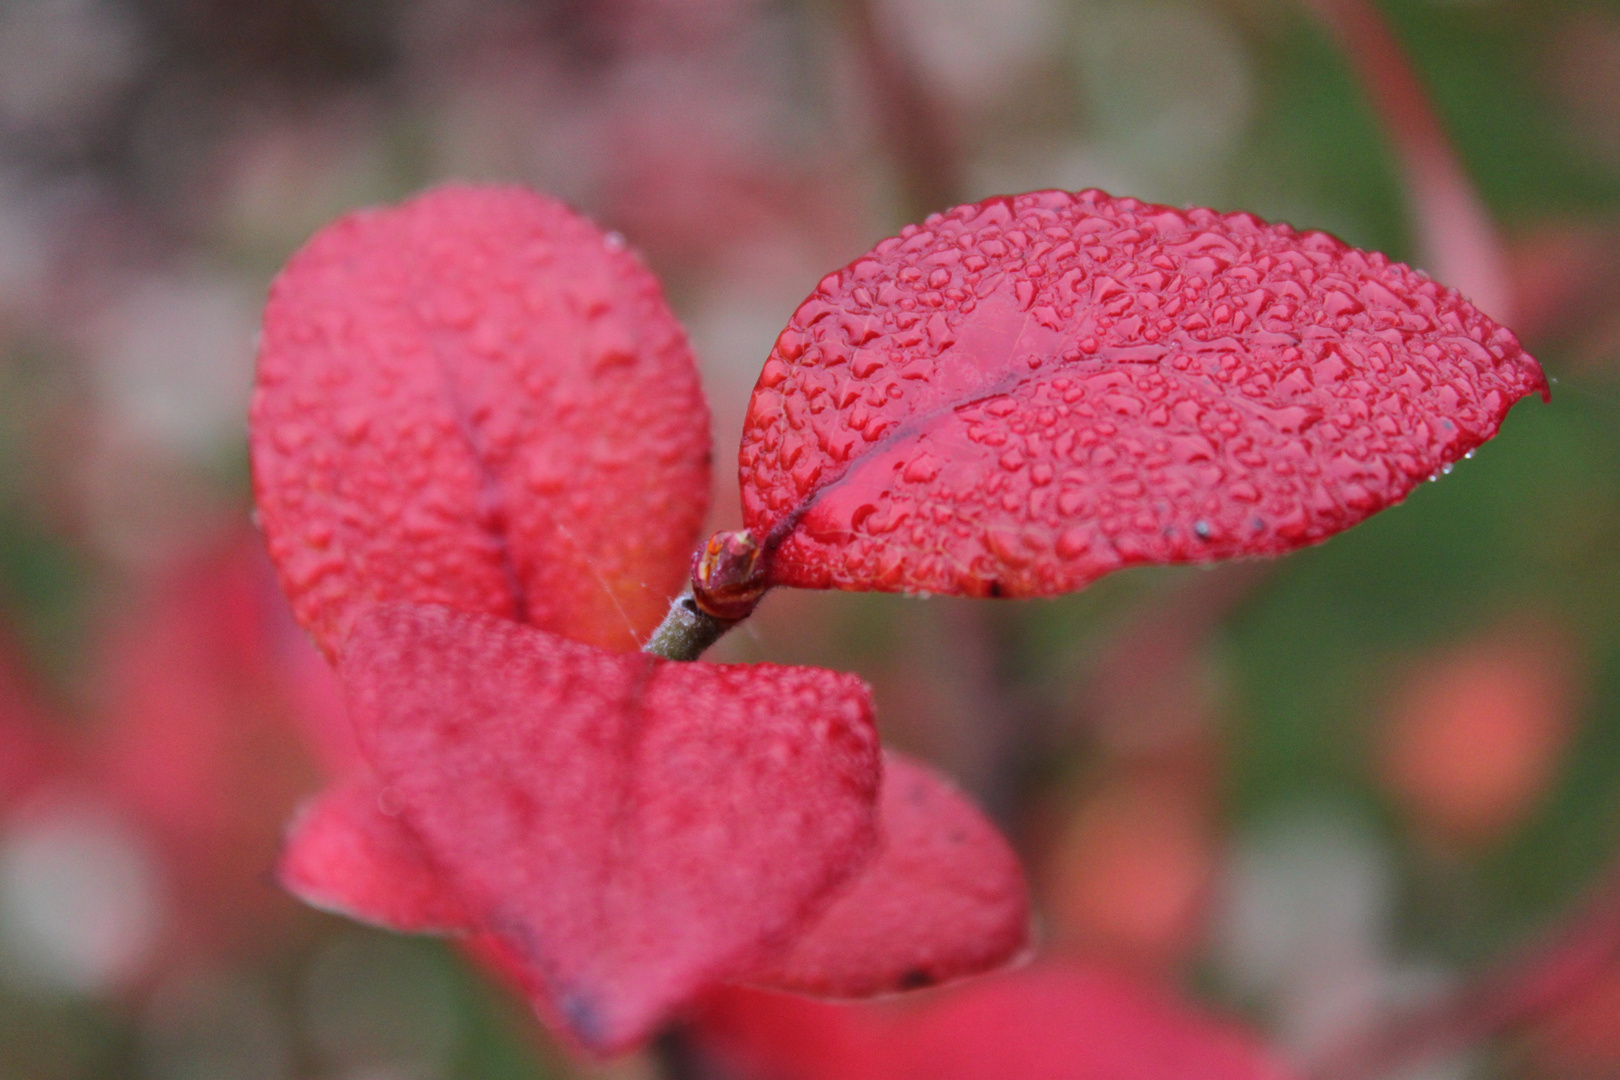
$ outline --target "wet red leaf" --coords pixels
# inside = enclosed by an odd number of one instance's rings
[[[974,981],[936,995],[881,1004],[836,1005],[762,992],[729,989],[710,996],[696,1023],[698,1046],[738,1080],[983,1080],[989,1076],[1032,1080],[1281,1080],[1288,1075],[1245,1030],[1202,1014],[1163,993],[1104,971],[1050,965]]]
[[[926,766],[891,752],[886,753],[881,808],[884,845],[877,857],[837,897],[830,908],[782,954],[744,978],[751,984],[823,996],[855,998],[921,987],[988,970],[1006,962],[1025,946],[1029,914],[1027,892],[1018,859],[999,833],[964,796]]]
[[[703,986],[756,965],[771,947],[815,916],[828,893],[857,871],[875,846],[880,765],[867,688],[855,677],[812,668],[672,663],[644,655],[615,655],[501,619],[415,605],[385,605],[361,616],[348,644],[343,671],[359,743],[409,828],[477,927],[497,937],[542,993],[541,1006],[586,1046],[610,1052],[644,1039],[671,1008]]]
[[[1513,402],[1547,383],[1515,337],[1453,292],[1384,257],[1246,215],[1174,210],[1091,192],[1040,192],[961,207],[909,228],[822,282],[780,336],[753,394],[739,460],[746,526],[765,546],[768,584],[1005,596],[1050,595],[1072,590],[1120,566],[1279,554],[1323,539],[1392,503],[1493,435]]]
[[[883,841],[878,853],[788,947],[735,978],[755,985],[831,997],[864,997],[938,983],[999,967],[1025,946],[1028,920],[1027,890],[1017,858],[993,826],[958,791],[927,767],[891,752],[886,753],[880,807]],[[399,813],[388,813],[377,782],[366,775],[337,786],[309,804],[293,826],[278,875],[285,888],[314,906],[397,931],[469,933],[478,929]],[[517,961],[504,953],[494,967],[521,985],[528,985]],[[488,960],[488,948],[473,950]]]
[[[512,618],[606,647],[629,649],[655,625],[675,592],[704,513],[709,485],[707,414],[690,350],[653,277],[623,243],[551,199],[514,187],[450,186],[394,207],[351,214],[317,234],[275,280],[266,310],[251,423],[255,491],[269,547],[298,618],[334,658],[359,607],[377,601],[428,602]]]

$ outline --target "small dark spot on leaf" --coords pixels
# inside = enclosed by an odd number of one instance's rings
[[[932,985],[936,980],[930,973],[920,968],[912,968],[903,973],[898,981],[898,988],[904,990],[911,990],[920,989]]]
[[[1002,598],[1005,594],[1002,585],[999,580],[992,580],[989,585],[988,591],[988,595],[993,598]]]

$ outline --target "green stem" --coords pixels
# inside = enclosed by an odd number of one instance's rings
[[[710,646],[741,620],[722,620],[697,608],[691,593],[687,592],[673,602],[665,618],[642,648],[643,652],[674,661],[695,661]]]

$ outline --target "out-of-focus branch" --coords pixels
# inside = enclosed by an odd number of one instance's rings
[[[1463,167],[1422,82],[1374,0],[1307,0],[1309,7],[1336,37],[1389,133],[1404,177],[1417,238],[1419,261],[1442,282],[1456,288],[1497,321],[1512,324],[1514,301],[1505,253],[1496,227]]]
[[[884,27],[874,6],[879,0],[843,0],[842,7],[851,39],[871,93],[885,144],[893,154],[903,193],[907,220],[919,221],[931,213],[944,210],[960,201],[963,184],[963,167],[960,150],[940,102],[927,89],[912,58]]]
[[[1132,744],[1174,742],[1180,733],[1164,730],[1188,712],[1174,697],[1184,693],[1188,667],[1219,627],[1271,574],[1275,563],[1265,560],[1234,561],[1192,574],[1132,612],[1118,627],[1097,659],[1082,702],[1091,735],[1117,753]]]
[[[1450,993],[1358,1035],[1327,1054],[1310,1073],[1317,1080],[1377,1080],[1536,1021],[1589,989],[1597,978],[1620,962],[1620,863],[1610,868],[1561,922],[1506,959]]]
[[[713,1073],[696,1049],[686,1027],[672,1024],[662,1032],[647,1049],[649,1057],[656,1067],[659,1080],[711,1080]]]

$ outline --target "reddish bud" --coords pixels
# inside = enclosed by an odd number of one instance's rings
[[[692,572],[693,599],[699,608],[716,619],[733,623],[749,616],[767,588],[761,558],[761,550],[753,535],[746,530],[718,533],[709,539],[702,550],[694,556]]]

